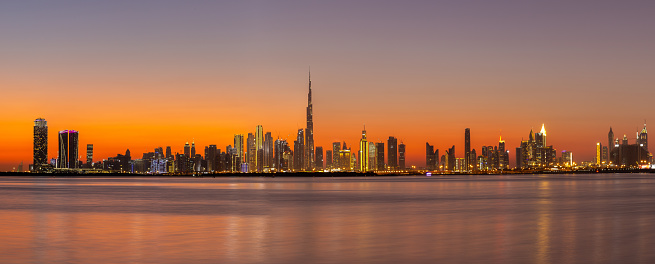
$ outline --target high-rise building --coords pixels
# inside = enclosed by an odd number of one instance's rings
[[[643,148],[648,152],[649,152],[648,145],[648,138],[647,134],[646,123],[644,123],[644,127],[638,135],[637,144]]]
[[[614,148],[614,134],[612,130],[612,128],[610,125],[610,129],[608,135],[608,145],[610,153],[611,153]]]
[[[184,146],[184,155],[188,158],[192,157],[191,156],[190,146],[188,142],[189,141],[187,141]]]
[[[470,128],[466,128],[465,131],[465,144],[464,163],[463,165],[465,169],[463,170],[467,171],[470,171],[472,166],[470,156],[471,151],[470,140]]]
[[[255,139],[255,167],[257,171],[261,172],[263,168],[263,161],[264,159],[262,155],[263,155],[263,145],[264,137],[263,128],[260,124],[256,126]]]
[[[287,169],[288,169],[288,164],[285,163],[285,159],[284,156],[285,152],[289,149],[287,140],[278,139],[276,141],[275,139],[274,153],[275,151],[274,158],[274,163],[273,167],[278,171],[283,171]]]
[[[361,172],[365,172],[369,171],[368,148],[368,144],[366,136],[366,131],[364,126],[364,130],[362,130],[362,137],[360,140],[360,146],[358,155],[359,159],[359,169]]]
[[[596,147],[596,151],[595,162],[597,166],[603,165],[602,164],[602,144],[599,142],[597,142]]]
[[[340,158],[339,152],[341,149],[341,142],[333,142],[333,146],[332,153],[333,157],[332,158],[332,163],[333,169],[340,168],[341,163],[340,162],[339,158]]]
[[[314,170],[314,148],[313,125],[313,107],[312,102],[311,79],[311,74],[309,71],[308,96],[308,105],[306,110],[307,114],[307,126],[305,130],[304,154],[304,158],[303,162],[305,170],[310,171]]]
[[[241,165],[244,161],[244,135],[242,134],[235,134],[234,137],[234,148],[236,152],[236,159],[234,160],[237,162],[232,165],[235,166],[235,170],[239,170],[239,169]]]
[[[322,170],[323,168],[323,149],[321,146],[317,146],[315,149],[315,168],[318,170]]]
[[[47,156],[48,154],[48,130],[47,121],[42,118],[38,118],[34,121],[33,136],[33,166],[35,170],[39,171],[42,166],[48,164]]]
[[[246,155],[247,159],[248,169],[249,172],[256,171],[256,167],[257,149],[254,136],[252,133],[248,133],[248,135],[246,141],[247,152]]]
[[[93,161],[93,144],[87,144],[87,148],[86,159],[87,167],[90,167],[92,165]]]
[[[171,159],[173,158],[172,153],[171,146],[167,146],[166,149],[166,157],[167,159]]]
[[[455,171],[456,169],[455,147],[455,145],[454,144],[451,148],[446,151],[447,156],[446,157],[446,162],[447,166],[446,170]]]
[[[218,171],[218,162],[217,156],[220,152],[216,145],[210,145],[207,147],[205,147],[205,159],[207,163],[207,171],[211,172]]]
[[[387,165],[390,169],[394,170],[398,168],[397,147],[397,140],[394,136],[390,136],[387,142],[387,153],[388,157],[387,161]]]
[[[400,170],[404,170],[406,169],[405,158],[405,144],[401,142],[398,147],[399,166]]]
[[[78,132],[74,130],[63,130],[59,132],[59,151],[57,163],[57,168],[77,168],[78,154]]]
[[[326,169],[330,169],[329,170],[333,169],[333,154],[332,150],[326,150],[325,159]]]
[[[304,160],[305,157],[304,152],[305,149],[304,144],[304,133],[303,129],[299,129],[297,134],[297,138],[294,142],[294,158],[293,162],[295,172],[296,171],[301,171],[305,168],[303,166],[305,165]]]
[[[265,170],[267,170],[274,167],[273,165],[274,151],[274,140],[273,140],[271,132],[267,132],[264,137],[263,148],[263,162],[264,162],[263,166]]]
[[[193,140],[191,148],[191,153],[190,153],[192,158],[196,156],[195,140],[194,142]]]
[[[384,151],[385,147],[383,142],[378,142],[380,143],[376,143],[376,153],[377,161],[376,163],[378,172],[379,171],[384,171],[386,170],[385,165],[385,158]]]
[[[426,142],[426,169],[429,170],[435,170],[436,168],[436,160],[438,157],[437,155],[436,157],[434,150],[434,146],[429,144],[430,143]]]
[[[375,144],[374,142],[368,142],[368,150],[369,170],[377,170],[377,159],[376,155],[377,153],[376,149]]]

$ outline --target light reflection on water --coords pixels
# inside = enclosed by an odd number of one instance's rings
[[[134,263],[351,263],[355,262],[378,263],[412,262],[417,263],[655,263],[655,174],[597,174],[593,175],[546,175],[417,177],[318,178],[36,178],[0,177],[0,263]]]

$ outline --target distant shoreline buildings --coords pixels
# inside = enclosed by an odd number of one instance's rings
[[[439,156],[439,150],[426,141],[425,167],[406,167],[406,145],[391,135],[386,142],[386,152],[384,142],[368,142],[365,126],[357,149],[354,153],[345,142],[335,142],[324,152],[322,146],[315,146],[311,78],[311,72],[308,81],[308,103],[306,109],[306,128],[298,130],[292,146],[284,139],[273,139],[271,132],[265,132],[261,125],[256,126],[255,133],[235,134],[233,143],[222,150],[214,144],[204,147],[204,155],[196,152],[195,142],[185,144],[183,153],[172,153],[171,146],[159,147],[134,160],[128,148],[125,153],[94,162],[94,144],[87,144],[86,162],[82,162],[79,152],[79,132],[74,130],[63,130],[58,132],[58,151],[56,157],[48,161],[48,127],[45,118],[38,118],[34,121],[33,140],[33,162],[30,166],[31,172],[55,172],[78,171],[166,174],[218,173],[224,172],[237,173],[312,172],[352,172],[401,173],[409,171],[425,171],[445,173],[492,173],[509,171],[509,152],[501,135],[497,145],[482,145],[479,156],[471,146],[471,128],[464,128],[464,157],[456,158],[454,145]],[[611,127],[608,136],[608,146],[596,143],[596,157],[594,161],[576,164],[570,151],[562,151],[559,157],[553,145],[548,145],[545,123],[539,133],[534,133],[531,129],[527,140],[522,140],[515,152],[516,165],[513,171],[571,170],[596,168],[603,169],[624,168],[628,169],[651,168],[652,156],[648,150],[648,140],[646,126],[637,134],[635,144],[629,144],[626,134],[621,141],[615,137]]]

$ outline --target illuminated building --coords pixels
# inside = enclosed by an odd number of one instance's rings
[[[255,163],[253,168],[257,171],[259,172],[263,171],[263,143],[264,139],[263,128],[261,125],[257,125],[259,126],[256,126],[255,139],[255,149],[254,153],[255,157],[254,159]]]
[[[563,152],[562,150],[562,165],[568,167],[572,167],[573,165],[572,153],[573,152],[564,150]]]
[[[369,170],[376,170],[377,168],[376,148],[374,142],[368,142],[368,158],[369,162],[368,167],[369,165]]]
[[[93,144],[87,144],[87,150],[86,159],[87,167],[91,167],[91,166],[93,162]]]
[[[429,144],[430,143],[426,142],[426,169],[429,170],[435,170],[436,168],[436,160],[438,156],[438,153],[436,156],[434,150],[434,146]]]
[[[322,170],[324,161],[323,158],[323,148],[320,146],[319,146],[315,148],[315,169],[320,170]]]
[[[252,133],[248,133],[246,140],[246,146],[247,150],[246,155],[248,172],[252,172],[256,170],[256,157],[257,150],[255,142],[255,138],[253,134]]]
[[[360,144],[359,153],[358,158],[359,156],[359,169],[362,173],[363,172],[369,171],[368,149],[368,144],[366,136],[366,132],[365,127],[362,133],[362,137],[360,140]]]
[[[305,150],[304,143],[304,133],[303,129],[299,129],[297,134],[297,138],[294,142],[294,152],[293,167],[295,171],[301,171],[304,169],[303,165],[305,164],[304,161],[304,148]]]
[[[188,158],[190,158],[191,157],[190,146],[188,142],[186,142],[184,146],[184,155]]]
[[[78,132],[73,130],[63,130],[59,132],[59,151],[57,163],[57,168],[77,168],[78,148]]]
[[[464,164],[463,164],[465,172],[470,170],[469,164],[470,166],[472,161],[470,158],[471,153],[470,140],[470,128],[466,128],[465,131],[465,147],[464,152],[465,150],[464,157]]]
[[[274,151],[274,142],[270,131],[265,134],[263,145],[263,166],[265,170],[267,170],[274,167],[273,165]]]
[[[648,145],[648,138],[647,133],[646,124],[644,124],[644,127],[638,135],[637,140],[637,144],[641,146],[643,148],[648,152],[649,152]]]
[[[236,152],[236,162],[233,162],[233,167],[234,167],[233,171],[238,171],[241,165],[239,164],[243,163],[244,159],[244,135],[242,134],[235,134],[234,137],[234,148]]]
[[[602,164],[602,147],[601,143],[597,142],[596,147],[596,151],[595,162],[597,166],[603,165]]]
[[[290,154],[290,150],[288,146],[288,142],[286,140],[278,139],[275,141],[274,152],[275,152],[274,157],[274,165],[273,167],[278,171],[283,171],[288,170],[288,160],[285,160],[284,155],[288,150]]]
[[[505,150],[505,141],[500,136],[499,140],[498,153],[498,161],[499,165],[498,169],[503,170],[509,169],[508,168],[509,161],[508,159],[508,155],[506,151]]]
[[[305,130],[304,153],[303,161],[304,169],[311,172],[314,168],[314,148],[313,125],[313,107],[312,102],[311,79],[311,73],[309,73],[308,94],[308,105],[306,110],[307,114],[307,126]]]
[[[341,162],[340,167],[341,170],[344,171],[351,171],[353,170],[351,154],[351,151],[346,149],[347,150],[340,150],[339,153],[339,161]]]
[[[385,147],[383,142],[378,142],[380,143],[376,143],[376,153],[377,161],[376,163],[378,172],[379,171],[384,171],[385,169],[385,158],[384,151]]]
[[[340,161],[339,152],[341,149],[341,143],[339,142],[333,142],[332,156],[333,154],[332,163],[333,169],[339,168],[341,164]]]
[[[38,172],[41,168],[41,167],[48,164],[47,156],[48,154],[48,130],[47,121],[42,118],[38,118],[34,121],[33,136],[33,168]]]
[[[392,170],[394,170],[398,168],[397,147],[397,139],[394,137],[390,136],[387,142],[387,153],[388,157],[387,162],[387,166]]]
[[[196,156],[195,140],[194,142],[193,140],[191,148],[191,154],[190,152],[191,156],[190,157],[192,158]]]
[[[614,142],[614,134],[612,130],[612,128],[610,125],[610,129],[608,135],[608,143],[609,153],[612,153],[613,149],[615,146],[613,140]],[[608,158],[612,159],[611,157]]]
[[[405,161],[405,144],[401,142],[398,147],[399,159],[399,167],[401,170],[405,170],[406,166]]]

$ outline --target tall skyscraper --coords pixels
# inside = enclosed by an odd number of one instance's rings
[[[380,143],[376,143],[376,145],[377,169],[379,171],[384,171],[386,170],[385,165],[385,158],[384,151],[385,147],[383,142],[378,142]]]
[[[406,169],[405,158],[405,144],[401,142],[398,147],[399,166],[399,167],[401,170],[405,170]]]
[[[307,114],[307,126],[305,130],[305,134],[304,151],[304,166],[305,170],[309,171],[313,170],[314,166],[314,148],[313,125],[313,107],[312,102],[311,79],[311,72],[309,72],[308,95],[308,105],[306,110]]]
[[[387,154],[388,156],[387,165],[390,169],[394,170],[398,168],[397,147],[397,141],[396,137],[390,136],[387,143]]]
[[[248,166],[248,170],[249,172],[256,171],[256,167],[257,149],[254,136],[252,133],[248,133],[248,135],[246,140],[247,154],[246,152]]]
[[[359,154],[359,169],[362,173],[363,172],[369,171],[368,148],[368,144],[366,136],[366,131],[364,126],[364,130],[362,132],[362,137],[360,141]]]
[[[234,148],[236,151],[236,156],[237,164],[233,164],[233,167],[240,168],[242,163],[244,162],[244,135],[242,134],[235,134],[234,137]]]
[[[47,121],[42,118],[38,118],[34,121],[33,136],[33,166],[35,170],[39,171],[41,166],[48,164],[47,156],[48,154],[48,130]]]
[[[255,139],[255,162],[256,170],[261,172],[263,168],[263,162],[264,158],[262,157],[263,153],[263,145],[264,137],[263,128],[260,124],[256,126]]]
[[[265,169],[269,169],[275,167],[273,166],[274,150],[274,140],[273,140],[271,132],[266,132],[264,137],[263,148],[263,159],[264,163],[263,166]]]
[[[611,153],[614,148],[614,134],[612,130],[612,128],[610,125],[610,129],[608,135],[608,145],[610,153]]]
[[[648,139],[647,134],[646,123],[644,123],[644,127],[638,135],[637,144],[643,148],[648,152],[649,152],[648,145]]]
[[[333,146],[332,153],[333,157],[332,158],[332,165],[334,169],[339,168],[341,164],[340,161],[340,157],[339,153],[341,149],[341,142],[333,142]]]
[[[78,132],[73,130],[63,130],[59,132],[59,151],[57,163],[57,168],[77,168],[78,150]]]
[[[333,167],[333,157],[332,150],[326,150],[325,159],[325,164],[326,169],[332,169]]]
[[[373,142],[369,142],[368,145],[368,150],[369,166],[369,170],[377,170],[377,155],[376,157],[377,152],[376,150],[375,143]]]
[[[603,165],[602,164],[602,144],[599,142],[597,142],[596,147],[596,151],[595,162],[597,166]]]
[[[196,156],[196,154],[195,141],[192,142],[191,151],[191,156],[189,157],[193,157],[192,158]]]
[[[188,158],[192,157],[191,156],[190,146],[188,142],[189,141],[187,141],[184,146],[184,155]]]
[[[456,165],[455,150],[455,146],[454,144],[451,148],[446,151],[447,156],[446,157],[447,161],[446,162],[447,166],[447,170],[454,171],[456,170]]]
[[[302,167],[306,164],[304,161],[305,156],[304,153],[305,148],[304,139],[304,133],[303,129],[299,129],[298,131],[297,138],[294,142],[294,159],[293,164],[295,171],[301,171],[305,169],[305,167]]]
[[[435,156],[434,147],[435,146],[431,145],[427,142],[426,143],[426,166],[427,170],[435,170],[436,168],[436,159],[438,159],[438,156]]]
[[[220,152],[219,148],[218,150],[216,145],[209,145],[209,146],[205,148],[205,159],[207,163],[207,171],[211,172],[216,171],[218,171],[218,162],[217,155],[221,153]]]
[[[171,146],[167,146],[166,149],[166,157],[167,159],[171,159],[173,158],[172,153]]]
[[[465,171],[470,171],[471,169],[471,164],[470,155],[471,151],[470,140],[470,128],[466,128],[465,131],[465,151],[464,155],[465,155],[464,159],[464,163]]]
[[[87,148],[86,159],[87,167],[90,167],[92,165],[93,161],[93,144],[87,144]]]
[[[323,156],[323,149],[321,146],[317,146],[315,149],[315,168],[318,170],[322,170],[323,168],[323,161],[324,163]]]

